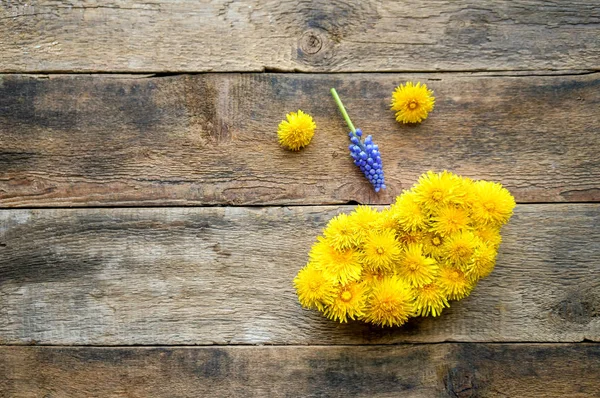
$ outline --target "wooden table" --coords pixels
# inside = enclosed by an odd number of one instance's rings
[[[598,0],[546,1],[299,1],[31,0],[0,3],[0,368],[0,397],[218,397],[233,396],[596,397],[600,396],[600,10]],[[357,323],[339,325],[299,306],[290,280],[306,261],[311,243],[330,217],[359,203],[387,205],[428,169],[447,169],[466,176],[502,182],[515,196],[519,205],[504,232],[496,269],[467,299],[456,303],[439,318],[417,319],[400,328],[379,328]],[[328,91],[336,86],[356,124],[375,136],[381,147],[389,189],[376,195],[348,158],[346,128]],[[436,109],[421,126],[397,125],[388,101],[395,86],[408,80],[425,82],[436,92]],[[319,128],[311,145],[299,153],[290,153],[277,146],[276,127],[287,112],[301,109],[313,115]]]

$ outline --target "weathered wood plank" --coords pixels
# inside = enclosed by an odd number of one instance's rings
[[[68,76],[46,79],[7,75],[0,78],[0,207],[244,204],[321,204],[357,202],[366,203],[390,203],[401,190],[410,187],[421,173],[429,169],[449,169],[474,178],[485,178],[504,183],[520,202],[600,201],[600,159],[596,154],[600,142],[600,75],[533,77],[495,77],[457,74],[412,75],[372,74],[328,75],[250,74],[211,74],[142,79],[99,76]],[[374,135],[381,147],[389,190],[377,196],[348,157],[346,128],[327,90],[337,86],[356,124]],[[419,127],[399,126],[389,108],[389,96],[397,84],[408,79],[425,81],[437,92],[435,113]],[[290,153],[277,146],[276,127],[287,112],[302,109],[314,115],[318,129],[312,144],[300,153]]]
[[[0,395],[14,397],[158,397],[264,397],[428,397],[596,397],[600,388],[600,344],[574,344],[459,344],[334,347],[158,347],[154,348],[58,347],[0,347],[0,380]]]
[[[26,210],[0,210],[0,344],[124,345],[135,344],[349,344],[452,341],[497,342],[527,341],[550,342],[600,341],[600,204],[564,205],[519,205],[505,232],[495,272],[481,282],[469,298],[456,303],[439,318],[416,319],[401,328],[383,329],[359,323],[337,324],[299,306],[291,281],[298,270],[305,264],[310,246],[328,219],[341,210],[349,211],[352,207],[241,208],[237,207],[197,208]]]
[[[272,69],[283,71],[440,71],[571,69],[597,69],[600,64],[600,43],[597,32],[600,28],[600,12],[596,1],[582,0],[559,2],[517,0],[509,3],[497,0],[482,3],[475,0],[451,1],[353,1],[349,0],[283,1],[250,0],[241,2],[229,1],[156,0],[141,2],[129,0],[107,2],[95,0],[33,0],[1,2],[0,7],[0,71],[11,72],[67,71],[86,72],[261,71]]]

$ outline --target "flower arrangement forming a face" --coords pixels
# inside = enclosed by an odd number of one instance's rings
[[[417,184],[397,198],[395,203],[381,211],[365,206],[359,206],[350,214],[340,214],[331,220],[310,251],[308,264],[300,270],[294,281],[300,303],[306,308],[319,310],[328,318],[341,322],[356,319],[382,326],[398,326],[415,316],[438,316],[449,305],[449,301],[461,299],[468,296],[478,281],[492,272],[501,238],[499,229],[510,219],[515,203],[513,196],[499,184],[482,180],[474,181],[448,172],[434,173],[430,171],[422,176]]]

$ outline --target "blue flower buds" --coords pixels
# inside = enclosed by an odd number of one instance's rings
[[[372,136],[368,135],[363,142],[359,139],[363,134],[361,129],[357,129],[354,133],[350,131],[349,135],[351,143],[349,147],[351,156],[354,160],[354,164],[358,166],[365,176],[374,187],[376,192],[386,188],[381,158],[378,145],[375,145],[372,140]]]

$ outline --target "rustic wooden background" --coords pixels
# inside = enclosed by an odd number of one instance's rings
[[[147,397],[250,396],[573,397],[600,397],[600,5],[597,0],[377,1],[73,0],[0,1],[0,397]],[[311,241],[332,216],[359,203],[386,205],[427,169],[448,169],[463,175],[502,182],[518,199],[515,214],[505,231],[496,269],[472,294],[435,319],[417,319],[401,328],[385,329],[354,323],[341,326],[299,307],[290,281],[306,260]],[[336,86],[357,125],[375,136],[381,147],[389,190],[376,195],[348,159],[346,129],[327,90]],[[420,80],[436,91],[436,107],[429,119],[418,127],[397,125],[387,105],[394,86],[407,80]],[[301,109],[313,114],[319,128],[312,144],[300,153],[287,153],[276,144],[276,126],[287,112]]]

